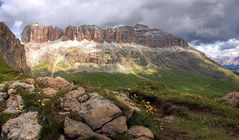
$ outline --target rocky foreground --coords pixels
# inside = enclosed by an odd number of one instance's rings
[[[41,110],[30,108],[29,107],[28,103],[23,100],[22,95],[26,96],[27,95],[42,96],[41,100],[39,100],[40,108],[44,108],[51,101],[50,99],[58,96],[60,101],[59,106],[59,110],[57,110],[58,115],[63,119],[63,131],[58,140],[93,138],[101,140],[107,140],[114,139],[118,136],[125,135],[129,138],[137,140],[147,140],[154,139],[154,136],[150,129],[137,125],[128,128],[126,121],[131,118],[133,112],[141,110],[124,94],[118,97],[122,103],[126,103],[129,108],[129,113],[125,114],[116,104],[97,93],[87,93],[84,88],[76,86],[60,77],[53,78],[49,77],[39,77],[35,79],[29,79],[21,81],[13,81],[0,84],[0,102],[4,102],[5,106],[1,113],[5,113],[15,114],[15,118],[7,120],[1,127],[1,139],[22,140],[36,140],[41,138],[44,123],[47,123],[46,117],[41,115]]]

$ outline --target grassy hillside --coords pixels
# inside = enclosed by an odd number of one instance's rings
[[[1,58],[0,59],[0,83],[4,81],[16,78],[17,74],[14,70],[15,69],[13,69],[9,66],[5,64]]]
[[[215,97],[222,96],[230,92],[235,91],[239,91],[239,80],[235,79],[228,78],[224,79],[217,79],[204,76],[193,73],[189,73],[177,71],[167,71],[163,70],[152,74],[114,74],[97,72],[93,73],[80,72],[76,73],[59,73],[57,74],[69,80],[74,82],[74,83],[93,87],[97,87],[113,89],[121,89],[130,88],[131,86],[144,81],[149,81],[155,83],[162,84],[171,90],[178,92],[184,93],[188,93],[204,95],[210,97]]]
[[[222,140],[235,139],[239,139],[239,128],[238,124],[239,120],[239,113],[238,108],[232,107],[223,102],[220,97],[232,91],[239,91],[239,81],[235,79],[215,79],[191,73],[187,73],[176,71],[160,71],[150,75],[139,74],[141,75],[128,74],[130,75],[122,74],[96,73],[84,73],[86,72],[66,74],[68,73],[57,73],[61,76],[76,83],[90,88],[91,91],[101,92],[105,93],[105,89],[122,92],[128,92],[129,95],[133,95],[132,99],[139,104],[145,106],[146,113],[144,112],[137,114],[130,121],[130,123],[141,124],[150,128],[154,131],[158,138],[165,139],[194,139],[205,140],[218,139]],[[164,116],[173,116],[172,122],[170,123],[164,121]],[[109,99],[112,99],[111,94]],[[144,103],[149,102],[149,105]],[[152,107],[154,111],[149,108]]]
[[[3,61],[0,57],[0,83],[4,82],[5,81],[14,80],[21,79],[29,76],[27,75],[29,74],[20,74],[18,73],[12,68],[3,62]]]

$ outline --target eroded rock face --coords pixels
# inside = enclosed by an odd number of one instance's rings
[[[47,26],[42,25],[38,24],[34,24],[26,26],[21,34],[21,38],[22,42],[26,43],[29,42],[35,42],[39,43],[43,42],[52,41],[56,40],[62,37],[63,35],[63,30],[57,27]]]
[[[4,125],[3,123],[2,130],[2,135],[6,136],[8,138],[6,139],[17,140],[37,140],[39,137],[40,132],[41,128],[40,124],[38,123],[37,112],[27,112],[29,113],[22,114],[16,118],[8,120]]]
[[[187,42],[180,38],[175,37],[170,34],[158,29],[153,29],[148,27],[144,25],[137,24],[133,26],[125,26],[114,28],[103,29],[94,25],[83,25],[78,27],[70,26],[67,27],[64,33],[64,36],[71,40],[76,40],[81,41],[84,39],[88,40],[92,40],[96,42],[103,43],[104,41],[110,43],[114,42],[119,43],[134,43],[154,48],[159,47],[166,47],[177,46],[185,48],[188,47]],[[34,25],[29,25],[25,27],[22,33],[21,37],[23,42],[27,43],[28,42],[45,42],[49,40],[52,41],[56,40],[63,36],[63,31],[59,28],[54,28],[51,26],[45,26],[37,24],[32,24]]]
[[[15,37],[15,36],[10,30],[5,23],[1,22],[0,23],[0,58],[4,60],[5,63],[16,69],[16,70],[22,72],[31,70],[30,69],[26,63],[26,59],[25,50],[23,45],[21,45],[20,40]]]

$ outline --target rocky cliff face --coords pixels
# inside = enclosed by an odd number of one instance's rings
[[[56,40],[63,36],[63,30],[57,27],[47,26],[45,26],[37,24],[33,24],[25,27],[21,35],[21,38],[22,42],[35,42],[39,43],[43,42],[52,41]]]
[[[0,23],[0,58],[2,58],[7,64],[11,66],[17,70],[21,72],[26,71],[30,70],[29,69],[26,64],[26,58],[24,46],[22,46],[18,38],[17,40],[15,36],[6,25],[5,23],[1,22]]]
[[[180,38],[175,37],[170,34],[158,29],[153,29],[148,27],[144,25],[137,24],[133,26],[124,26],[116,28],[111,28],[103,29],[98,27],[94,25],[85,25],[77,27],[72,26],[68,26],[64,32],[64,36],[71,40],[81,41],[85,39],[91,41],[91,40],[96,42],[101,43],[105,42],[110,43],[114,42],[119,43],[128,43],[137,44],[149,47],[155,48],[160,47],[164,47],[179,46],[185,48],[189,47],[188,46],[187,42]],[[29,25],[25,27],[22,33],[21,37],[23,42],[27,43],[28,42],[36,42],[40,43],[48,41],[48,40],[53,41],[58,39],[63,36],[63,31],[59,28],[50,26],[46,26],[35,24]]]

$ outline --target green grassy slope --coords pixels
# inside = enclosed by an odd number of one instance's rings
[[[7,80],[14,79],[17,75],[17,73],[13,70],[15,69],[13,69],[9,66],[5,64],[2,60],[1,58],[0,61],[0,83]]]
[[[77,84],[81,84],[93,87],[99,87],[103,88],[116,89],[129,88],[133,85],[139,83],[143,81],[149,81],[158,83],[163,84],[168,87],[168,88],[177,92],[197,94],[204,95],[210,97],[215,97],[222,96],[230,92],[235,91],[239,91],[239,80],[233,79],[227,78],[229,79],[216,79],[200,75],[193,73],[189,73],[177,71],[158,71],[158,72],[150,75],[142,74],[135,75],[133,74],[115,74],[96,72],[98,73],[88,73],[84,72],[72,73],[59,73],[57,74]]]
[[[15,80],[24,78],[28,77],[28,74],[20,74],[18,73],[12,68],[3,62],[3,61],[0,57],[0,83],[5,82],[3,81]]]

